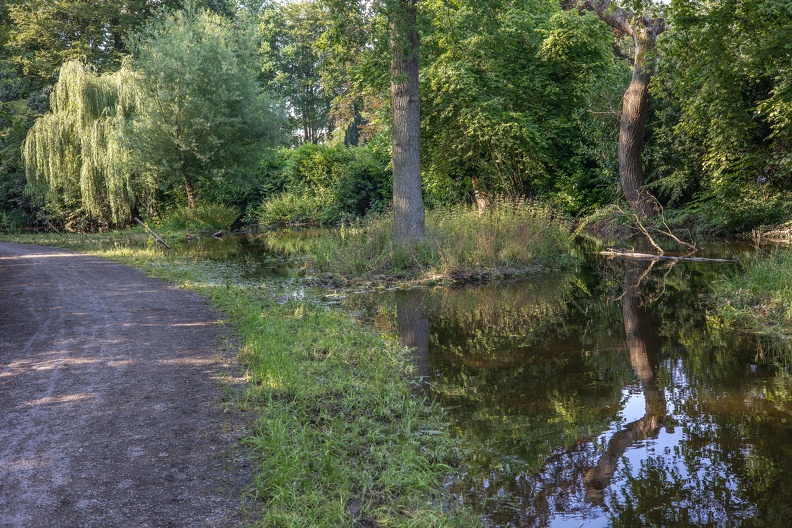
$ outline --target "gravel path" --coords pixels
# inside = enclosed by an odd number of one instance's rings
[[[50,248],[0,242],[0,527],[237,526],[241,523],[242,492],[251,479],[250,470],[234,449],[239,436],[239,421],[221,408],[221,380],[223,373],[237,370],[221,340],[224,330],[217,316],[199,296],[150,278],[137,271],[102,259]]]

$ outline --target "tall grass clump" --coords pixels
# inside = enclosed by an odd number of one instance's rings
[[[333,272],[349,278],[363,275],[392,272],[394,263],[393,248],[393,219],[391,214],[385,215],[371,215],[361,220],[343,224],[330,235],[318,239],[312,249],[315,264],[320,269]]]
[[[441,272],[468,270],[519,267],[534,265],[551,265],[566,257],[571,247],[572,237],[568,222],[547,206],[523,200],[498,200],[482,214],[474,206],[459,206],[435,210],[428,215],[427,239],[437,253]]]
[[[758,255],[743,263],[742,269],[731,274],[714,286],[717,316],[727,325],[759,332],[788,336],[792,335],[792,250],[784,249],[773,252],[769,255]]]
[[[156,223],[158,228],[168,231],[191,230],[199,231],[204,230],[217,230],[230,228],[240,217],[240,211],[234,207],[220,204],[200,203],[192,208],[186,207],[181,207],[173,211]]]
[[[499,200],[482,214],[473,206],[457,205],[426,212],[426,240],[408,252],[395,250],[392,235],[392,216],[386,215],[366,218],[363,222],[338,228],[333,235],[314,247],[315,262],[319,268],[348,277],[394,272],[454,274],[460,272],[469,272],[522,269],[535,266],[556,267],[567,259],[572,245],[572,233],[567,221],[548,207],[523,200],[515,201]]]

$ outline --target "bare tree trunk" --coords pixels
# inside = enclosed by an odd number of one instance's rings
[[[630,207],[649,217],[655,216],[654,200],[648,198],[648,193],[642,189],[643,183],[642,154],[649,100],[649,84],[654,71],[654,52],[658,35],[666,29],[663,18],[650,19],[643,15],[639,16],[623,8],[610,9],[611,0],[586,0],[584,6],[594,11],[603,21],[616,30],[632,37],[635,47],[635,52],[632,79],[622,98],[622,108],[618,146],[618,157],[620,178],[623,192]]]
[[[392,87],[392,113],[393,198],[394,216],[394,242],[397,247],[409,247],[424,239],[424,208],[421,187],[419,147],[420,125],[420,112],[418,82],[418,58],[419,38],[416,27],[417,13],[416,0],[399,0],[398,15],[394,17],[391,26],[391,38],[393,57],[391,64]]]

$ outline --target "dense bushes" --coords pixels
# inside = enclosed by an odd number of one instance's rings
[[[265,194],[263,201],[256,212],[259,222],[269,225],[283,223],[306,223],[329,224],[336,223],[345,218],[362,216],[371,211],[380,212],[387,208],[392,191],[390,162],[388,150],[374,143],[363,147],[349,147],[341,145],[327,145],[305,144],[293,150],[286,149],[267,155],[261,164],[260,173]]]

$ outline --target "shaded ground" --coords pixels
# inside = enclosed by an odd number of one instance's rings
[[[51,248],[0,243],[0,526],[110,527],[115,526],[235,526],[241,523],[241,494],[251,474],[233,448],[240,432],[231,415],[224,414],[220,402],[222,372],[236,370],[221,342],[223,330],[218,318],[200,297],[147,277],[138,271],[100,259]]]

